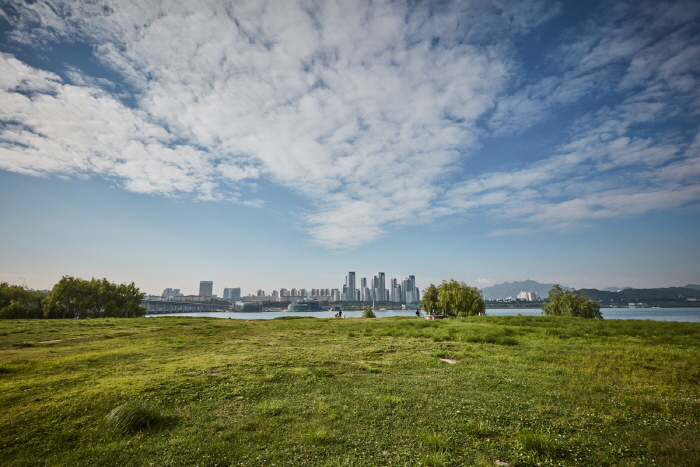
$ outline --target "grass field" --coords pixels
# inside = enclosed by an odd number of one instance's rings
[[[589,320],[555,317],[486,317],[428,321],[416,318],[350,319],[285,318],[251,321],[204,318],[167,317],[130,319],[0,321],[0,466],[514,466],[699,466],[700,458],[700,324],[623,320]]]

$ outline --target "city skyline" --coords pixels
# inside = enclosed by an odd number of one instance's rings
[[[421,287],[453,278],[477,287],[527,279],[579,288],[680,286],[700,282],[700,8],[697,1],[649,2],[527,0],[426,2],[323,0],[310,4],[295,0],[270,4],[253,0],[197,2],[84,2],[49,0],[38,2],[3,2],[0,12],[0,280],[48,290],[64,275],[131,283],[151,295],[176,286],[185,294],[196,294],[200,279],[249,291],[297,287],[337,288],[350,270],[356,273],[354,289],[376,288],[372,278],[381,270],[390,296],[409,271],[419,278]]]
[[[351,297],[346,290],[355,284],[355,272],[348,272],[343,286],[332,288],[280,287],[267,292],[263,289],[258,289],[249,293],[243,293],[240,287],[232,287],[224,286],[222,294],[218,295],[213,281],[199,281],[199,294],[181,293],[181,289],[168,287],[164,289],[161,296],[167,300],[177,296],[184,296],[215,297],[231,301],[235,301],[242,298],[259,297],[278,299],[289,297],[289,301],[307,297],[311,298],[324,297],[329,301],[390,301],[400,303],[412,303],[420,300],[420,291],[416,285],[415,275],[409,275],[399,284],[396,278],[391,279],[393,287],[389,289],[385,289],[379,294],[380,289],[385,282],[383,278],[384,273],[380,272],[373,277],[373,289],[366,287],[367,281],[366,277],[361,278],[362,288],[354,288],[355,294]],[[147,294],[152,297],[158,294]]]

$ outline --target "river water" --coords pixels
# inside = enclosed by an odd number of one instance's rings
[[[601,309],[605,319],[633,319],[663,321],[694,322],[700,322],[700,307],[690,308],[606,308]],[[255,320],[253,319],[270,319],[287,316],[305,316],[321,318],[333,318],[336,312],[320,311],[318,312],[202,312],[147,315],[149,317],[173,316],[212,317],[218,318]],[[521,309],[505,308],[503,309],[487,309],[485,314],[493,316],[515,316],[519,314],[526,316],[541,316],[543,312],[539,309]],[[377,318],[395,316],[415,316],[415,310],[382,310],[374,312]],[[343,312],[343,317],[362,317],[363,310],[349,310]]]

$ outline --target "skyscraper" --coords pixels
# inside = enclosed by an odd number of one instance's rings
[[[411,303],[419,301],[419,295],[417,289],[415,285],[415,275],[408,275],[404,280],[402,284],[402,293],[404,296],[402,301],[406,303]]]
[[[375,275],[375,291],[374,296],[377,301],[386,301],[387,299],[386,294],[385,273],[380,271],[376,277]]]
[[[355,273],[356,272],[348,272],[348,275],[346,277],[346,287],[347,287],[345,300],[351,301],[355,301],[356,299]]]
[[[202,296],[213,296],[213,281],[200,281],[199,295]]]
[[[396,277],[391,279],[391,284],[389,290],[390,298],[389,296],[390,301],[395,302],[399,302],[401,299],[400,294],[398,297],[396,296],[397,286],[397,281]]]

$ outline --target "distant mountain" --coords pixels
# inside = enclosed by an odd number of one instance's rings
[[[586,294],[591,299],[602,301],[649,301],[658,300],[685,301],[690,298],[695,299],[700,299],[700,289],[696,289],[687,287],[672,287],[668,288],[636,289],[627,289],[616,292],[603,291],[595,289],[582,289],[577,292]]]
[[[544,284],[530,280],[526,280],[524,281],[515,281],[517,282],[499,284],[481,289],[485,299],[489,300],[502,299],[509,297],[516,298],[518,293],[522,291],[534,291],[541,297],[547,297],[549,292],[554,284]],[[567,287],[562,287],[565,289],[570,289]]]
[[[590,298],[603,301],[618,300],[640,301],[645,300],[679,300],[684,301],[689,298],[700,299],[700,285],[689,284],[684,287],[679,287],[644,289],[610,287],[601,290],[595,289],[581,289],[577,291],[586,294]],[[549,292],[554,284],[544,284],[529,280],[499,284],[481,289],[485,299],[489,300],[502,299],[510,297],[516,298],[520,291],[534,291],[542,298],[547,298]],[[562,286],[566,291],[572,288]]]

